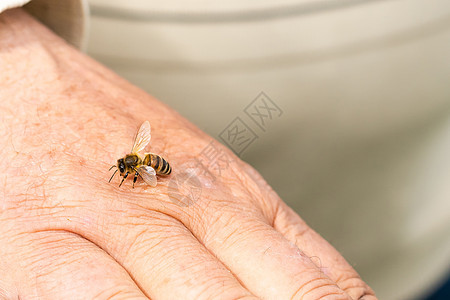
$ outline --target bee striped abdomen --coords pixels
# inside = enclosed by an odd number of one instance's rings
[[[160,175],[168,175],[170,174],[172,169],[171,168],[169,164],[165,159],[158,155],[154,154],[147,154],[144,160],[144,164],[148,165],[155,169],[156,173]]]

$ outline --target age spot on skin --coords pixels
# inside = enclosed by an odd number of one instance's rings
[[[80,158],[79,161],[80,166],[84,167],[85,165],[86,167],[86,160],[84,158]]]

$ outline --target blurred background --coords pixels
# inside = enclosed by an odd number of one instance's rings
[[[208,0],[89,0],[91,14],[87,53],[169,105],[219,141],[221,132],[238,116],[258,137],[239,155],[256,168],[285,201],[291,206],[316,230],[335,246],[373,288],[380,299],[428,299],[448,278],[450,267],[450,0],[230,0],[226,1]],[[260,127],[243,111],[262,93],[282,111]]]

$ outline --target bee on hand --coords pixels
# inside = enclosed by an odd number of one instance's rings
[[[110,182],[118,171],[123,178],[118,187],[120,187],[129,174],[134,174],[133,183],[133,187],[139,175],[145,183],[153,187],[157,186],[157,181],[156,174],[161,175],[169,175],[172,170],[168,162],[160,156],[152,153],[138,154],[149,144],[151,137],[151,127],[149,122],[145,121],[141,126],[138,131],[132,148],[131,153],[122,158],[118,159],[117,165],[112,165],[110,169],[117,168],[111,177],[109,181]]]

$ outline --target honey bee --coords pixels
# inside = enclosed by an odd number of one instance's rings
[[[110,169],[117,168],[109,180],[110,183],[118,170],[123,178],[119,186],[120,187],[129,174],[134,174],[133,183],[133,187],[139,175],[145,183],[155,188],[157,181],[156,174],[161,175],[168,175],[171,173],[172,169],[168,162],[160,156],[152,153],[138,154],[149,144],[151,137],[151,127],[149,122],[145,121],[141,126],[138,131],[130,154],[124,155],[126,156],[117,160],[117,165],[112,165]]]

